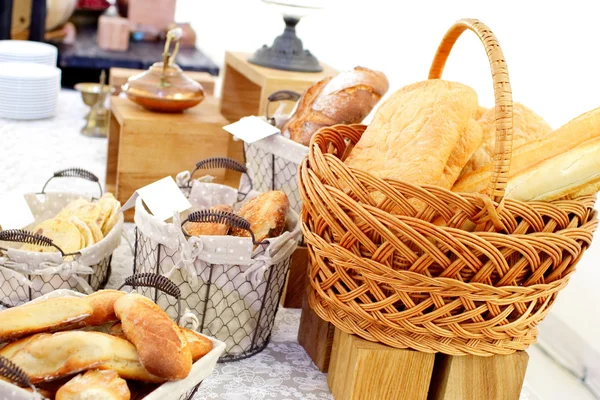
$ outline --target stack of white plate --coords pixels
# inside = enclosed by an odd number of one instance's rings
[[[57,48],[48,44],[38,42],[17,40],[2,40],[0,43],[0,62],[27,62],[56,66],[57,62]]]
[[[53,117],[56,112],[57,101],[60,90],[61,72],[58,68],[41,64],[29,63],[0,63],[0,117],[15,119],[39,119]]]

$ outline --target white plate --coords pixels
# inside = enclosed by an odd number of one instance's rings
[[[7,62],[3,63],[0,63],[0,78],[6,78],[14,80],[41,80],[55,78],[61,76],[61,70],[55,67],[34,63],[26,63]]]
[[[15,56],[23,55],[24,56],[57,55],[57,48],[51,45],[43,43],[24,40],[0,40],[0,54],[7,54]]]

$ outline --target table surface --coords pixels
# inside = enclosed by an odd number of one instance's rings
[[[97,33],[95,28],[86,27],[78,30],[76,42],[72,45],[62,44],[58,45],[58,66],[66,68],[108,69],[112,67],[139,69],[147,69],[154,63],[162,60],[162,55],[164,48],[164,42],[138,42],[130,41],[129,49],[124,52],[103,50],[97,46]],[[219,67],[200,50],[195,48],[185,48],[181,47],[175,61],[183,70],[207,72],[215,76],[219,74]]]
[[[71,166],[83,167],[97,174],[104,183],[107,145],[106,139],[90,138],[80,135],[79,130],[83,125],[87,107],[83,105],[78,92],[63,90],[60,96],[57,116],[51,119],[36,121],[13,121],[0,119],[0,135],[2,142],[0,149],[0,193],[11,192],[25,193],[38,191],[53,171]],[[318,400],[332,399],[327,384],[326,375],[319,371],[296,340],[300,314],[299,310],[279,308],[270,343],[264,351],[248,359],[218,365],[212,375],[204,381],[194,400],[207,399],[236,400],[260,400],[264,399],[283,400],[301,399]],[[109,287],[117,286],[132,269],[133,255],[125,239],[113,256],[113,274],[109,281]],[[98,189],[89,182],[67,179],[53,181],[51,190],[67,189],[93,193]],[[529,387],[527,379],[520,400],[539,399]],[[133,226],[127,223],[126,231],[131,240]],[[534,368],[541,367],[539,361]]]

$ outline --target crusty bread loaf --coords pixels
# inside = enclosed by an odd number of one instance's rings
[[[186,338],[187,344],[190,350],[192,357],[192,361],[194,362],[198,360],[211,351],[213,347],[212,343],[209,339],[202,335],[196,332],[186,328],[181,328],[182,331]],[[126,338],[122,330],[122,326],[120,322],[118,322],[111,326],[109,333],[112,335],[123,338]]]
[[[74,326],[77,323],[92,315],[93,309],[84,298],[54,298],[31,304],[24,305],[0,311],[0,343],[26,336],[36,333],[54,331]]]
[[[513,149],[517,149],[527,143],[541,138],[553,131],[543,118],[538,115],[533,111],[519,103],[514,103],[513,108]],[[460,176],[465,175],[489,164],[491,164],[495,149],[495,135],[496,131],[495,118],[495,108],[490,108],[477,120],[483,131],[483,139],[480,146],[478,147],[462,170]]]
[[[478,144],[482,141],[483,135],[481,126],[473,119],[469,119],[464,133],[460,136],[458,141],[451,153],[441,177],[437,184],[439,186],[450,189],[459,176],[463,166],[464,166],[477,148]]]
[[[260,242],[268,238],[276,237],[282,234],[285,228],[286,222],[286,217],[289,206],[289,201],[287,195],[281,191],[269,191],[258,196],[250,200],[243,205],[238,212],[238,215],[244,218],[250,223],[250,227],[255,236],[255,241]],[[236,236],[246,237],[250,236],[250,232],[237,228],[231,228],[231,235]]]
[[[337,124],[349,124],[361,122],[370,112],[376,104],[387,91],[389,86],[388,80],[383,73],[361,67],[356,67],[352,70],[343,72],[332,78],[327,78],[310,87],[302,96],[294,113],[282,128],[283,134],[289,134],[291,139],[304,145],[308,145],[313,134],[320,128]]]
[[[151,374],[141,365],[137,351],[134,345],[126,340],[100,332],[82,331],[69,331],[50,334],[37,334],[12,343],[0,349],[0,355],[8,358],[28,373],[34,383],[44,381],[49,381],[91,369],[107,369],[114,370],[123,378],[151,382],[162,382],[166,380]]]
[[[470,136],[477,137],[476,128],[467,129],[477,110],[477,94],[468,86],[458,83],[440,80],[428,80],[404,87],[395,93],[378,108],[371,123],[345,161],[348,166],[366,171],[377,177],[403,180],[415,184],[426,184],[441,185],[448,188],[453,184],[452,176],[457,175],[471,155],[468,150],[477,147],[480,143],[466,145],[466,140],[461,140],[462,136],[468,131]]]
[[[572,197],[573,195],[592,194],[597,191],[597,183],[600,178],[600,136],[587,141],[563,153],[547,159],[520,173],[511,177],[506,188],[506,197],[524,201],[537,200],[550,201],[565,197]]]
[[[189,235],[194,236],[198,236],[209,235],[218,236],[227,235],[229,231],[229,225],[226,224],[214,223],[187,222],[184,224],[184,228]],[[233,213],[233,208],[228,205],[218,205],[209,208],[209,210],[214,211],[219,211]]]
[[[101,290],[92,294],[88,295],[85,299],[92,308],[92,314],[84,320],[82,321],[85,326],[95,326],[117,321],[118,319],[114,311],[114,304],[117,299],[126,294],[125,292],[116,290]]]
[[[118,298],[114,306],[116,314],[121,321],[123,332],[129,341],[134,344],[138,352],[141,364],[152,374],[168,380],[184,379],[189,374],[192,364],[191,352],[187,345],[185,338],[178,325],[174,323],[162,309],[153,302],[145,297],[134,293]]]
[[[78,375],[70,380],[57,391],[55,400],[129,400],[131,395],[126,381],[121,378],[115,371],[106,370],[102,371],[88,371],[82,375]]]
[[[600,136],[600,107],[583,114],[549,134],[540,139],[528,143],[514,150],[512,154],[510,172],[511,177],[519,174],[548,158],[554,157],[567,151],[589,140]],[[493,165],[489,164],[460,178],[451,189],[456,192],[484,192],[489,184]]]

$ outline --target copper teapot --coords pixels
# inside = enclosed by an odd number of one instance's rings
[[[129,78],[122,88],[128,98],[143,107],[152,111],[172,113],[179,112],[197,105],[204,99],[205,95],[202,85],[186,76],[174,62],[179,49],[180,40],[182,36],[182,28],[176,28],[168,31],[163,56],[163,61],[154,63],[147,71]],[[175,47],[172,53],[168,52],[173,42]]]

